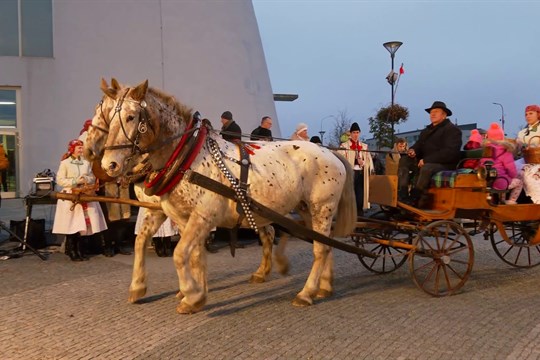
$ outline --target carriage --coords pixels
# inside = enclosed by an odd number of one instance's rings
[[[456,219],[469,219],[485,228],[497,254],[506,262],[517,267],[531,267],[539,264],[538,208],[534,205],[498,205],[484,175],[459,173],[450,181],[451,187],[430,189],[431,203],[428,210],[415,208],[397,201],[397,177],[372,175],[370,201],[381,206],[382,212],[370,218],[357,218],[354,200],[352,169],[343,157],[329,150],[308,142],[276,142],[243,146],[223,141],[208,121],[202,120],[189,108],[163,92],[148,87],[147,81],[135,87],[123,86],[113,79],[110,88],[103,79],[101,88],[105,95],[96,108],[85,146],[86,158],[97,160],[110,177],[131,176],[147,162],[153,170],[137,194],[139,200],[149,199],[159,206],[148,212],[141,232],[136,239],[134,266],[129,301],[134,302],[146,294],[146,276],[144,266],[144,250],[151,235],[168,216],[178,224],[182,238],[174,252],[174,260],[179,276],[178,313],[193,313],[203,309],[208,291],[203,241],[214,226],[249,226],[258,230],[264,247],[261,264],[250,280],[257,282],[264,281],[271,268],[273,224],[300,238],[313,242],[314,262],[305,285],[292,302],[298,306],[312,305],[314,299],[329,297],[333,291],[333,258],[331,249],[336,248],[357,254],[362,264],[372,272],[388,273],[402,266],[408,257],[413,279],[420,288],[435,296],[449,295],[459,290],[467,280],[473,267],[474,253],[470,235]],[[303,226],[290,219],[292,209],[304,219]],[[500,241],[494,236],[497,230],[504,240]]]
[[[397,176],[389,175],[372,175],[370,181],[370,201],[380,206],[382,210],[358,222],[355,233],[350,236],[356,245],[376,255],[375,259],[359,256],[360,262],[370,271],[381,274],[389,273],[401,267],[408,259],[411,276],[415,284],[425,292],[434,296],[450,295],[458,291],[466,282],[472,270],[474,261],[474,250],[471,235],[483,234],[485,240],[489,240],[498,257],[511,266],[521,268],[530,268],[540,264],[540,233],[538,228],[540,217],[540,205],[534,204],[505,205],[500,199],[504,192],[490,188],[489,170],[483,169],[477,173],[466,170],[449,171],[434,175],[440,187],[432,186],[429,190],[429,201],[422,209],[397,201]]]

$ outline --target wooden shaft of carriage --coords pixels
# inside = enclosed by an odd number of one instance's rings
[[[141,202],[136,200],[113,197],[99,196],[93,195],[77,194],[58,192],[51,192],[50,197],[55,199],[62,200],[67,200],[71,201],[75,203],[84,202],[98,202],[115,203],[126,204],[134,206],[143,207],[154,210],[162,210],[160,204],[153,203],[147,202]]]
[[[279,228],[293,236],[308,242],[316,241],[335,248],[351,253],[373,258],[378,256],[364,249],[333,239],[301,225],[297,222],[278,213],[268,208],[252,199],[250,205],[252,211],[276,224]],[[80,202],[92,202],[90,201],[117,203],[127,204],[161,211],[162,207],[158,204],[128,199],[80,194],[74,194],[53,192],[49,195],[54,199],[69,200],[75,203]],[[187,180],[195,184],[217,193],[232,200],[236,200],[236,195],[233,189],[203,175],[189,170],[186,175]]]

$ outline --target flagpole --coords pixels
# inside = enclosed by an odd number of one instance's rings
[[[397,81],[396,80],[396,84],[393,94],[393,98],[395,98],[395,97],[399,83],[400,78],[403,73],[404,73],[403,67],[403,63],[402,62],[400,69]]]

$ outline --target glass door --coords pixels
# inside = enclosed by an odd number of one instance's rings
[[[14,198],[19,194],[18,163],[19,148],[18,123],[19,88],[13,87],[2,87],[0,90],[0,145],[3,147],[0,150],[0,177],[0,188],[2,198]],[[8,162],[7,167],[1,153],[5,153]]]
[[[18,151],[18,143],[17,139],[18,137],[16,132],[8,132],[4,130],[0,130],[0,144],[3,148],[8,161],[8,166],[4,169],[0,169],[0,179],[1,177],[0,186],[1,194],[2,198],[15,198],[18,193],[18,171],[17,167]],[[0,156],[2,152],[0,148]],[[3,163],[1,160],[0,165]]]

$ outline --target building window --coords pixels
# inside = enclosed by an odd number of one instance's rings
[[[0,55],[7,56],[18,56],[19,52],[18,9],[18,0],[4,0],[0,2]]]
[[[16,101],[16,90],[6,89],[0,89],[0,128],[10,127],[17,127]]]
[[[0,0],[0,56],[20,56],[43,57],[53,57],[52,16],[52,0]]]

